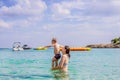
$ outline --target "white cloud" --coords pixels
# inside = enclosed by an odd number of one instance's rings
[[[53,16],[52,14],[53,19],[57,20],[61,20],[69,18],[70,19],[71,17],[71,19],[76,17],[77,16],[82,16],[80,17],[85,16],[93,16],[91,17],[96,16],[100,16],[102,17],[107,16],[120,15],[120,7],[119,9],[120,5],[120,1],[118,0],[93,0],[89,1],[89,0],[88,1],[84,0],[75,0],[71,1],[62,1],[58,3],[53,3],[52,8]]]
[[[58,3],[53,3],[51,9],[52,7],[53,16],[52,14],[53,19],[59,19],[57,20],[64,18],[62,19],[66,18],[70,18],[72,13],[72,10],[77,9],[83,9],[84,7],[83,8],[84,3],[80,0],[75,0],[73,1],[65,1]]]
[[[0,29],[1,27],[8,28],[12,26],[11,23],[7,22],[5,22],[5,21],[0,19]]]
[[[34,16],[39,15],[46,10],[47,6],[46,5],[43,1],[39,0],[34,0],[36,1],[30,0],[17,0],[17,4],[13,6],[10,7],[4,6],[0,8],[0,15],[11,15],[15,16],[13,15],[17,16],[15,15],[20,16],[24,16],[22,15],[31,16],[29,15]]]
[[[57,14],[64,15],[69,15],[70,14],[70,10],[67,8],[66,8],[63,6],[57,3],[58,4],[54,4],[53,7],[54,10],[58,10],[54,12]]]
[[[120,0],[111,0],[111,2],[113,5],[118,7],[119,9],[120,5]]]
[[[60,4],[59,3],[55,3],[57,4],[54,4],[52,9],[53,15],[52,16],[56,21],[56,19],[60,19],[62,16],[62,18],[65,17],[70,16],[71,13],[69,9],[67,8],[66,8]]]
[[[55,23],[47,25],[44,26],[45,31],[46,30],[49,30],[50,31],[55,33],[53,34],[58,33],[62,31],[65,31],[65,35],[67,33],[70,33],[66,35],[70,35],[69,34],[71,35],[78,36],[79,34],[87,36],[89,35],[90,36],[107,37],[107,36],[109,37],[115,35],[112,33],[116,33],[116,34],[120,33],[120,22],[119,24],[120,19],[119,16],[114,16],[110,17],[112,16],[106,17],[99,17],[88,16],[84,17],[78,17],[78,19],[80,19],[79,22],[78,22],[74,23],[74,21],[72,24],[72,21],[67,23],[62,22],[60,23]],[[80,21],[84,21],[82,22],[81,23]],[[64,36],[63,34],[62,36]]]
[[[20,26],[21,23],[23,27],[24,26],[28,26],[32,24],[34,24],[34,22],[40,21],[42,19],[44,12],[47,8],[47,6],[44,1],[40,0],[16,0],[16,4],[8,7],[4,5],[5,6],[0,7],[0,12],[1,20],[5,20],[4,23],[5,21],[6,25],[5,24],[1,26],[9,27],[16,26]],[[10,23],[13,25],[11,26],[7,26],[7,24],[8,24]]]

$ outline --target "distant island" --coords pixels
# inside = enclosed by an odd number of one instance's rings
[[[85,47],[96,48],[120,48],[120,37],[118,38],[116,38],[112,39],[110,44],[94,44],[88,45]]]

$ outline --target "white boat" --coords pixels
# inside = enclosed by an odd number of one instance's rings
[[[13,45],[13,51],[20,51],[25,50],[21,47],[21,43],[19,42],[14,42]]]

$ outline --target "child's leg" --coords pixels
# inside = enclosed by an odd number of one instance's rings
[[[55,67],[58,67],[58,60],[56,60],[55,63],[56,63]]]
[[[56,67],[54,65],[55,60],[56,62],[56,58],[53,57],[52,60],[52,68]]]

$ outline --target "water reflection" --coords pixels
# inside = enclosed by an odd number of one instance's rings
[[[55,70],[53,71],[52,72],[53,77],[54,75],[54,80],[70,80],[69,77],[68,71],[67,73],[59,70]]]

